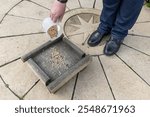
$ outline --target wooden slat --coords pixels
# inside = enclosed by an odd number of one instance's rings
[[[76,77],[75,77],[72,79],[65,85],[54,94],[50,94],[50,93],[47,88],[47,87],[44,86],[42,82],[37,82],[39,83],[35,85],[37,86],[34,86],[30,92],[26,95],[24,99],[27,100],[70,100],[72,96],[73,90],[75,83],[75,81]]]
[[[35,62],[31,59],[30,58],[27,62],[30,67],[32,70],[36,75],[40,80],[41,78],[41,81],[45,84],[43,85],[48,85],[50,83],[51,79],[48,75],[47,77],[47,75]]]
[[[89,56],[87,56],[84,58],[75,65],[68,70],[68,71],[58,78],[48,85],[47,87],[51,93],[55,93],[56,89],[57,90],[70,80],[74,76],[88,65],[91,61],[91,57]]]
[[[47,42],[41,45],[40,47],[36,48],[25,55],[21,57],[22,61],[25,62],[26,61],[37,54],[38,53],[44,49],[48,48],[49,46],[56,43],[62,39],[62,36],[57,39],[53,41],[50,41],[50,40]]]

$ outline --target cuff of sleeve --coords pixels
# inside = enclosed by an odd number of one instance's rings
[[[67,3],[68,0],[56,0],[62,3]]]

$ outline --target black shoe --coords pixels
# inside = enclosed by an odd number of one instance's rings
[[[108,35],[106,34],[101,34],[100,32],[96,31],[94,32],[93,32],[88,40],[88,42],[87,42],[89,46],[93,47],[98,45],[102,40],[105,35]]]
[[[112,37],[110,39],[106,44],[104,48],[104,54],[108,56],[114,55],[117,51],[118,52],[119,49],[122,43],[123,39],[116,39]]]

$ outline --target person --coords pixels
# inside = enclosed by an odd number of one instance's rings
[[[127,35],[128,34],[128,30],[132,28],[136,21],[139,15],[143,5],[144,1],[145,0],[103,0],[103,7],[102,12],[100,16],[100,22],[98,27],[97,30],[92,33],[89,38],[87,44],[92,47],[95,46],[96,46],[101,42],[104,37],[105,36],[109,34],[111,35],[109,40],[107,41],[103,51],[105,55],[109,56],[113,55],[117,53],[124,39]],[[55,0],[52,6],[50,16],[55,23],[58,18],[62,18],[65,12],[66,4],[68,0]]]

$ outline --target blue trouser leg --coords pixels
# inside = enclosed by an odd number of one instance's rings
[[[100,22],[101,22],[98,28],[99,32],[104,33],[102,34],[106,33],[110,32],[110,31],[112,28],[116,19],[117,13],[119,9],[121,1],[120,3],[120,0],[103,0],[103,8],[100,18]]]
[[[132,28],[136,21],[142,8],[144,0],[121,0],[122,2],[121,1],[119,12],[118,10],[117,15],[113,28],[112,26],[112,30],[111,33],[114,38],[124,39],[124,37],[126,37],[128,33],[128,30]]]
[[[100,18],[100,22],[101,22],[98,28],[98,30],[102,33],[108,33],[111,29],[111,32],[112,36],[119,39],[123,39],[128,33],[128,30],[132,28],[132,27],[135,23],[138,17],[142,7],[144,0],[103,0],[103,8],[102,13]]]

